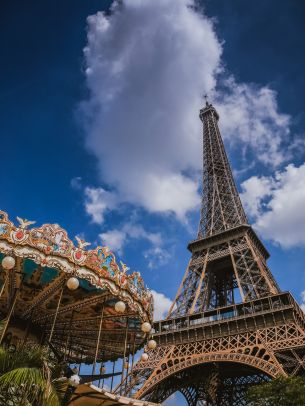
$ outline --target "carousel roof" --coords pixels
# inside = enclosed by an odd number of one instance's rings
[[[20,325],[24,331],[27,320],[31,320],[31,333],[35,334],[35,328],[42,330],[47,336],[53,328],[52,343],[60,351],[69,349],[72,360],[84,359],[91,363],[96,351],[96,343],[98,335],[100,344],[98,351],[100,360],[115,359],[121,356],[124,351],[125,332],[127,327],[127,353],[141,346],[144,339],[140,326],[143,321],[152,321],[153,305],[152,296],[149,290],[145,288],[141,275],[137,272],[128,272],[129,268],[123,263],[118,264],[114,254],[106,247],[99,246],[93,249],[88,249],[89,244],[76,236],[77,246],[69,239],[66,231],[57,224],[45,224],[40,227],[29,228],[34,222],[16,217],[19,223],[15,225],[10,221],[6,212],[0,210],[0,259],[8,255],[16,258],[16,267],[9,272],[4,290],[6,274],[0,271],[0,287],[4,292],[0,299],[0,312],[6,314],[17,288],[18,297],[15,307],[11,334],[16,334]],[[79,288],[73,292],[66,288],[67,278],[72,276],[78,278]],[[119,314],[115,311],[114,304],[121,299],[126,305],[125,314]],[[57,323],[52,325],[55,317]]]
[[[139,406],[162,406],[159,404],[153,403],[148,401],[131,398],[111,393],[97,387],[93,385],[88,385],[84,384],[78,386],[73,396],[72,400],[70,404],[73,406],[84,406],[82,405],[91,406],[101,406],[99,405],[108,406],[130,405]]]

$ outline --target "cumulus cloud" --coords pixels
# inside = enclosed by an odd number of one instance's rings
[[[171,257],[170,253],[166,250],[165,249],[158,246],[156,247],[153,247],[145,251],[143,255],[148,262],[148,268],[153,269],[164,265],[168,262]]]
[[[85,105],[85,111],[89,116],[87,136],[87,145],[97,155],[102,175],[108,182],[116,186],[122,200],[141,205],[151,212],[173,212],[182,219],[187,211],[196,207],[200,199],[197,190],[197,180],[185,175],[189,169],[200,169],[201,157],[199,151],[201,126],[197,114],[201,103],[202,93],[215,87],[215,72],[219,69],[221,46],[215,35],[211,21],[187,7],[193,2],[184,0],[158,0],[141,2],[124,1],[124,7],[115,7],[110,17],[101,13],[88,17],[88,44],[85,50],[87,83],[91,93],[90,99]]]
[[[263,205],[263,201],[267,196],[270,197],[274,183],[273,178],[252,176],[252,177],[248,179],[242,183],[242,191],[241,198],[243,202],[246,211],[248,215],[257,218],[262,213]]]
[[[100,234],[99,235],[102,244],[107,246],[113,251],[123,252],[122,251],[122,249],[126,241],[126,233],[121,230],[115,229],[113,229]]]
[[[154,320],[160,320],[165,318],[167,314],[172,303],[172,300],[171,300],[162,293],[151,290],[154,300]]]
[[[228,91],[223,91],[218,95],[217,108],[221,118],[220,125],[223,136],[232,144],[237,143],[240,149],[240,142],[242,142],[243,147],[254,152],[257,160],[275,167],[282,163],[291,157],[287,152],[287,146],[290,141],[289,138],[290,131],[289,126],[291,120],[289,115],[278,112],[277,97],[276,92],[265,86],[261,87],[250,84],[237,83],[233,77],[229,77],[224,84]]]
[[[305,163],[297,167],[292,164],[288,165],[283,171],[277,171],[274,177],[252,177],[241,184],[242,192],[241,197],[248,211],[255,219],[255,228],[266,237],[286,248],[297,246],[305,245],[305,235],[304,231],[305,225],[305,214],[304,210],[305,204]]]
[[[99,235],[102,244],[109,246],[111,250],[117,251],[121,254],[125,244],[131,239],[141,239],[149,241],[152,245],[157,246],[161,245],[162,241],[161,234],[159,233],[152,233],[148,232],[140,225],[135,224],[131,223],[127,223],[120,229],[115,229],[104,232]]]
[[[193,0],[148,0],[144,1],[124,0],[121,4],[114,2],[110,16],[100,12],[88,18],[88,41],[84,51],[89,99],[83,103],[87,147],[97,156],[101,179],[117,191],[118,201],[131,203],[143,207],[149,212],[172,213],[185,222],[186,213],[197,207],[200,200],[198,190],[201,166],[201,124],[197,113],[202,104],[202,94],[207,93],[212,95],[220,112],[223,135],[232,141],[241,141],[250,148],[258,160],[276,165],[283,161],[283,141],[289,133],[290,116],[279,113],[275,92],[265,86],[260,88],[253,85],[238,83],[222,69],[222,43],[217,37],[212,20],[206,17],[201,9],[195,8]]]
[[[114,193],[109,192],[102,188],[97,188],[85,187],[85,209],[87,213],[91,217],[92,221],[98,224],[102,224],[104,221],[104,217],[107,210],[112,210],[116,207],[117,199]]]

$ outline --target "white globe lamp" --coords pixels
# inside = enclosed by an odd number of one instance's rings
[[[154,340],[152,339],[148,341],[147,345],[149,349],[154,350],[157,346],[157,342]]]
[[[119,313],[123,313],[125,312],[126,306],[124,302],[122,301],[118,301],[117,303],[116,301],[115,307],[115,311]]]
[[[149,358],[147,353],[143,353],[141,356],[141,360],[144,362],[146,362],[148,359]]]
[[[10,270],[14,268],[15,266],[16,261],[15,260],[12,256],[5,256],[2,260],[2,267],[6,270]]]
[[[68,279],[66,284],[69,290],[76,290],[79,286],[79,281],[76,277],[72,277]]]
[[[151,330],[151,324],[148,322],[144,322],[143,324],[142,322],[141,329],[144,333],[149,333]]]

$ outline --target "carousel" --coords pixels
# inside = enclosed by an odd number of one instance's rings
[[[67,386],[70,394],[68,403],[78,405],[103,405],[133,404],[142,405],[144,402],[127,398],[128,393],[113,394],[115,382],[122,388],[133,366],[136,352],[146,344],[150,347],[157,344],[150,338],[153,309],[152,295],[145,285],[139,272],[130,272],[129,268],[123,263],[118,264],[114,255],[107,247],[88,248],[90,244],[76,236],[76,246],[68,237],[66,231],[56,224],[46,224],[39,227],[33,227],[35,222],[17,217],[18,225],[9,220],[7,213],[0,211],[0,345],[12,350],[26,343],[35,343],[42,346],[47,346],[58,359],[68,365]],[[142,353],[142,360],[147,359],[147,353]]]

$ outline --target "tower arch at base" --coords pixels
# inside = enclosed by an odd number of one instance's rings
[[[262,374],[270,378],[275,378],[281,375],[286,375],[280,364],[276,360],[271,358],[268,360],[252,355],[248,354],[233,352],[217,352],[219,353],[202,354],[194,355],[183,358],[168,359],[158,365],[144,384],[134,396],[138,399],[143,398],[153,391],[155,391],[157,386],[161,385],[168,379],[177,375],[182,371],[187,370],[200,365],[204,366],[208,364],[216,366],[224,363],[229,364],[240,364],[252,371],[256,370],[258,374]]]

